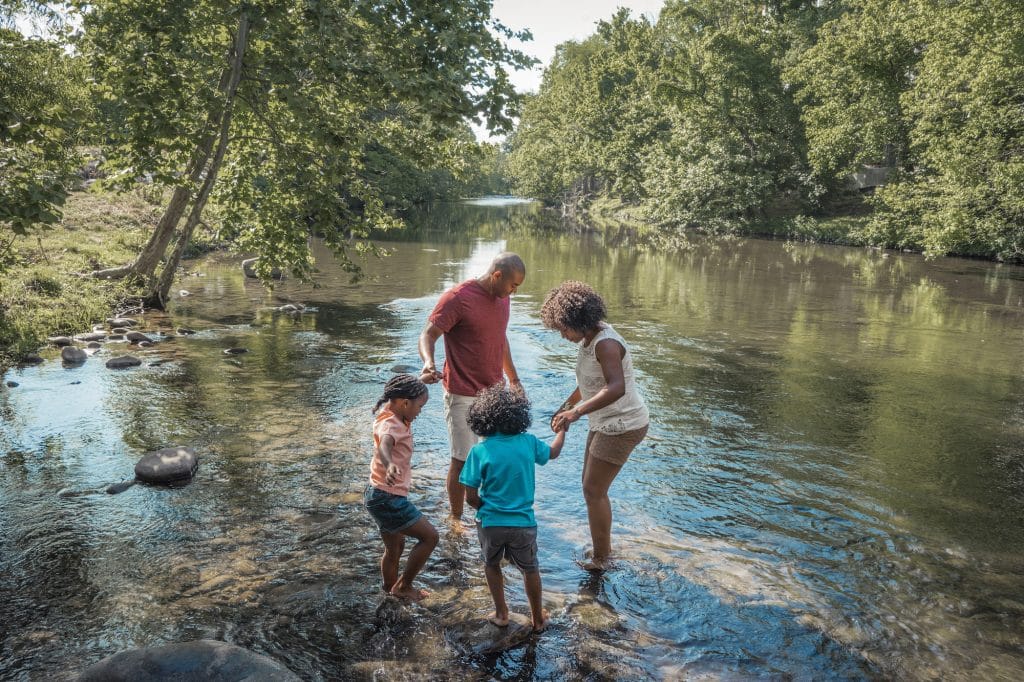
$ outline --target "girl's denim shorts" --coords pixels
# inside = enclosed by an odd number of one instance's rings
[[[367,487],[364,496],[364,503],[370,514],[382,532],[391,533],[399,533],[407,529],[417,522],[423,515],[406,497],[397,495],[378,489],[371,485]]]

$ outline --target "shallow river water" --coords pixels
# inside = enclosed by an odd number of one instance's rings
[[[137,369],[108,371],[102,359],[125,351],[114,343],[80,367],[64,368],[53,350],[43,365],[10,370],[0,397],[0,680],[71,680],[86,666],[121,649],[202,638],[222,639],[270,656],[307,680],[380,679],[907,679],[1020,680],[1024,662],[1024,269],[991,263],[759,240],[696,240],[666,253],[612,231],[578,233],[551,222],[532,203],[492,200],[434,208],[413,217],[410,232],[383,242],[392,255],[365,263],[366,279],[354,284],[318,249],[319,288],[287,280],[271,292],[243,278],[237,260],[222,255],[191,262],[167,315],[146,314],[144,327],[160,339]],[[415,340],[442,290],[481,271],[504,248],[523,255],[529,275],[513,301],[509,333],[514,357],[534,407],[534,433],[547,438],[547,418],[573,387],[574,348],[538,322],[543,293],[564,279],[584,279],[606,296],[611,321],[630,342],[653,420],[651,430],[613,485],[615,569],[596,577],[576,567],[590,542],[579,481],[584,432],[571,432],[563,457],[538,471],[537,512],[545,602],[554,617],[548,632],[504,653],[480,656],[458,650],[447,633],[490,606],[475,540],[446,531],[443,483],[448,458],[439,386],[415,424],[414,501],[441,529],[441,541],[420,579],[434,594],[421,605],[395,609],[378,591],[381,542],[361,504],[370,451],[370,409],[393,371],[419,367]],[[180,489],[133,487],[117,496],[103,493],[106,485],[129,477],[143,452],[178,444],[194,446],[202,460],[194,483]],[[519,574],[505,568],[512,609],[527,610]],[[274,310],[288,301],[308,306],[300,315]],[[195,336],[174,336],[181,325],[198,330]]]

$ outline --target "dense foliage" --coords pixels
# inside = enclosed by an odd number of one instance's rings
[[[51,42],[25,39],[18,31],[0,26],[0,271],[5,265],[14,237],[27,235],[31,230],[58,223],[69,183],[82,162],[76,149],[87,114],[88,99],[82,65]]]
[[[834,212],[859,203],[854,179],[871,173],[887,182],[871,199],[875,212],[859,238],[877,245],[1020,260],[1024,251],[1024,5],[996,1],[890,0],[669,0],[655,25],[620,11],[583,42],[563,44],[546,72],[539,92],[526,100],[520,126],[510,140],[509,169],[516,191],[573,208],[606,198],[631,205],[666,230],[694,228],[710,231],[757,230],[768,221]]]

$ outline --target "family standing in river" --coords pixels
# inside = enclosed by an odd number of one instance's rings
[[[605,570],[610,559],[612,510],[607,491],[628,458],[647,433],[649,414],[636,386],[631,355],[623,339],[606,321],[605,301],[588,285],[575,281],[565,282],[547,294],[541,309],[542,323],[577,345],[576,387],[550,420],[554,438],[550,445],[525,432],[530,424],[530,405],[512,359],[507,334],[511,295],[524,282],[526,271],[522,259],[514,253],[502,253],[494,259],[484,275],[461,283],[444,292],[430,315],[417,345],[424,365],[420,376],[398,375],[389,380],[374,410],[374,449],[365,505],[379,527],[385,547],[381,568],[384,591],[414,601],[427,595],[412,584],[438,542],[437,530],[408,499],[411,476],[412,440],[411,425],[427,401],[427,384],[442,382],[451,456],[446,482],[452,528],[461,531],[465,503],[473,507],[488,587],[496,608],[490,622],[503,627],[509,619],[500,564],[504,557],[522,571],[534,629],[543,630],[548,616],[542,607],[534,512],[534,468],[558,457],[571,424],[588,414],[590,428],[585,447],[582,483],[593,547],[591,559],[580,565],[588,571]],[[446,360],[440,373],[434,359],[436,341],[443,336]],[[417,539],[401,574],[398,569],[406,537]]]

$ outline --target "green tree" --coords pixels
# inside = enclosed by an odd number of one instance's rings
[[[61,219],[61,208],[81,160],[77,148],[88,103],[84,76],[79,62],[63,52],[59,44],[45,40],[25,38],[15,30],[0,27],[0,269],[5,263],[14,239],[40,227],[52,225]],[[21,4],[3,3],[0,7],[0,19],[10,19]]]
[[[644,183],[650,214],[658,222],[692,228],[728,230],[763,218],[771,212],[796,210],[815,189],[808,181],[805,135],[791,91],[781,74],[781,65],[789,52],[784,13],[771,11],[762,3],[747,0],[668,2],[662,11],[658,26],[665,54],[660,71],[659,100],[671,122],[669,131],[647,152]]]
[[[400,0],[176,0],[154,3],[137,0],[100,0],[79,4],[84,28],[78,48],[89,57],[98,82],[110,150],[108,160],[124,183],[144,174],[174,191],[151,239],[133,264],[96,274],[134,277],[142,282],[150,305],[163,305],[177,265],[212,195],[222,208],[223,234],[234,239],[239,248],[260,253],[260,270],[289,266],[298,275],[309,275],[312,265],[307,239],[316,231],[352,271],[358,269],[348,251],[353,239],[365,236],[370,228],[394,226],[398,222],[386,208],[379,166],[389,154],[408,159],[411,147],[419,157],[443,157],[455,129],[468,118],[484,117],[495,130],[508,130],[517,100],[505,69],[527,66],[532,60],[502,42],[515,34],[490,18],[488,0],[460,0],[442,4]]]
[[[874,239],[884,245],[922,247],[927,255],[960,254],[1024,261],[1024,5],[990,0],[967,0],[958,3],[918,0],[913,5],[917,15],[911,29],[921,48],[912,84],[899,99],[910,125],[910,143],[913,169],[877,194],[878,211],[872,223]]]
[[[508,169],[518,192],[552,202],[568,203],[589,197],[599,190],[631,201],[641,197],[641,154],[664,123],[652,102],[652,79],[657,69],[658,55],[654,50],[652,25],[645,19],[631,19],[628,10],[621,9],[607,22],[600,22],[594,35],[579,43],[569,42],[560,45],[552,62],[546,71],[539,93],[527,99],[517,130],[511,139]]]

